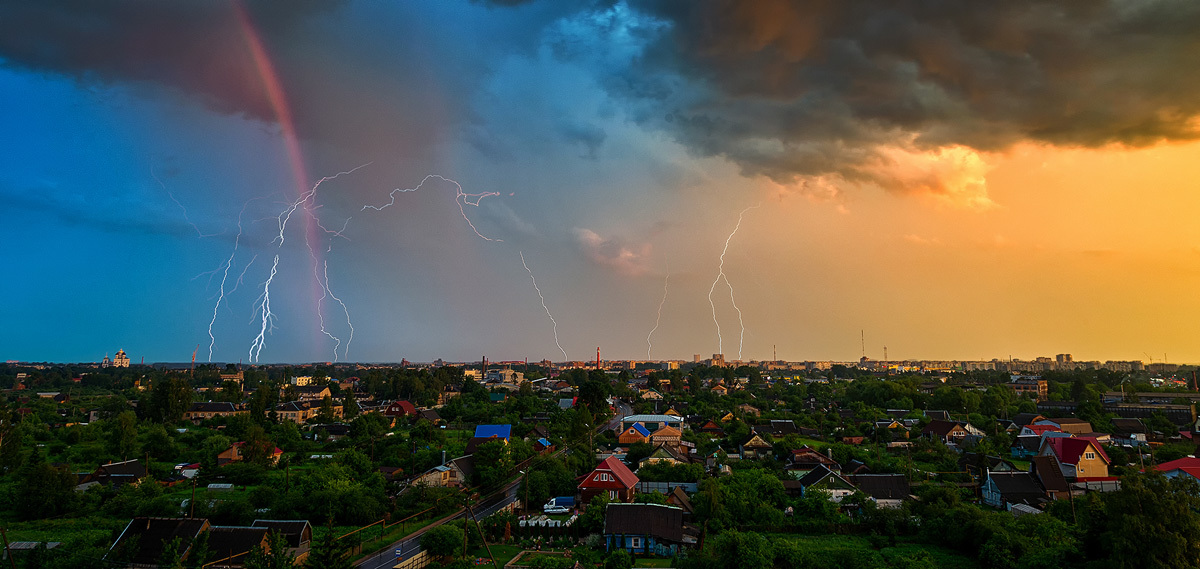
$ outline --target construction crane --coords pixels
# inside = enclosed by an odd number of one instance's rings
[[[190,375],[194,380],[194,370],[196,357],[199,347],[199,343],[194,350],[192,355],[191,362]]]

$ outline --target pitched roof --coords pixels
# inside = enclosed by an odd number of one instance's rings
[[[693,507],[686,493],[681,486],[675,486],[668,496],[668,500],[673,500],[685,513],[690,514],[694,512]]]
[[[633,423],[630,428],[635,431],[639,434],[644,437],[649,437],[651,433],[645,426],[640,423]]]
[[[311,526],[308,520],[268,520],[256,519],[251,525],[255,527],[263,527],[281,534],[287,538],[289,547],[299,547],[305,541],[311,540]],[[303,535],[308,528],[308,536]]]
[[[1030,472],[995,472],[989,474],[989,479],[993,482],[1005,501],[1014,502],[1039,499],[1045,496],[1044,491],[1038,481]]]
[[[604,534],[647,535],[663,540],[679,543],[683,542],[683,531],[682,526],[683,510],[679,507],[656,504],[637,504],[609,503],[605,511]]]
[[[1185,457],[1160,464],[1154,467],[1157,470],[1164,473],[1173,470],[1184,468],[1195,468],[1200,467],[1200,458],[1188,457]]]
[[[1111,465],[1111,460],[1096,439],[1088,437],[1056,437],[1044,439],[1043,445],[1049,446],[1061,462],[1067,464],[1076,464],[1090,445],[1106,463]]]
[[[678,437],[682,435],[680,430],[668,425],[664,425],[650,435],[653,437]]]
[[[799,480],[800,485],[805,489],[820,482],[831,476],[846,483],[849,487],[854,485],[840,475],[823,465],[818,465]]]
[[[1044,424],[1030,424],[1022,428],[1027,429],[1033,433],[1040,436],[1042,434],[1046,432],[1062,432],[1060,427],[1056,425]]]
[[[860,474],[847,476],[848,480],[866,494],[877,499],[906,499],[910,493],[910,486],[904,474]]]
[[[1044,420],[1045,417],[1037,413],[1019,413],[1013,418],[1013,422],[1020,426],[1026,426],[1038,420]]]
[[[610,456],[600,463],[592,472],[609,472],[623,485],[627,488],[631,488],[637,485],[639,479],[623,462],[614,456]],[[592,477],[588,476],[585,480],[584,484]]]
[[[505,439],[510,439],[512,425],[477,425],[475,432],[475,438],[487,438],[493,436]]]
[[[208,527],[207,519],[200,518],[162,518],[138,517],[132,519],[105,556],[119,552],[115,556],[124,558],[131,564],[157,564],[162,556],[165,544],[177,538],[182,539],[182,548],[185,552],[199,533]],[[121,551],[126,547],[134,548],[132,551]]]
[[[489,437],[473,437],[469,439],[464,452],[468,454],[472,454],[483,444],[495,441],[503,441],[503,439],[494,435]]]
[[[951,421],[933,420],[923,429],[921,434],[934,434],[940,436],[947,436],[955,429],[960,427],[959,423]]]
[[[228,559],[229,565],[244,564],[246,556],[254,547],[263,543],[270,528],[266,527],[250,527],[212,526],[208,533],[208,547],[212,551],[214,560]]]
[[[1057,463],[1049,456],[1036,456],[1031,458],[1031,472],[1038,478],[1042,485],[1047,491],[1054,492],[1064,492],[1069,490],[1069,486],[1067,481]]]

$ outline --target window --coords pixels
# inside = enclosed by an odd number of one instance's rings
[[[1092,460],[1096,458],[1096,457],[1095,453],[1091,452],[1087,452],[1086,454],[1085,452],[1085,458],[1088,460]]]
[[[630,544],[631,548],[636,549],[642,549],[642,537],[630,537]]]
[[[610,490],[609,492],[609,496],[610,500],[616,500],[618,497],[618,492],[615,490]]]
[[[600,481],[600,476],[602,475],[598,474],[594,477],[593,481]]]

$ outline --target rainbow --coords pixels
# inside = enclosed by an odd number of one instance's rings
[[[310,188],[310,181],[296,129],[294,119],[278,74],[263,44],[262,39],[243,3],[239,0],[234,0],[233,5],[235,15],[271,108],[279,125],[291,172],[296,199],[294,203],[301,204],[306,214],[304,218],[304,234],[309,247],[314,277],[313,295],[318,317],[323,319],[321,302],[324,296],[324,290],[316,280],[318,268],[323,264],[319,247],[313,247],[319,240],[318,223],[312,214],[312,208],[315,204],[315,188]],[[322,336],[315,334],[315,340],[320,341]]]

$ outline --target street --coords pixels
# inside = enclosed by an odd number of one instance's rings
[[[464,509],[451,517],[429,525],[398,541],[376,554],[360,561],[357,566],[362,569],[388,569],[405,559],[412,557],[420,551],[420,537],[428,530],[448,521],[456,520],[469,516]],[[482,520],[517,500],[517,492],[520,482],[520,477],[473,506],[476,519]],[[597,431],[615,428],[622,418],[633,412],[631,406],[619,400],[615,404],[616,413],[613,418]]]

